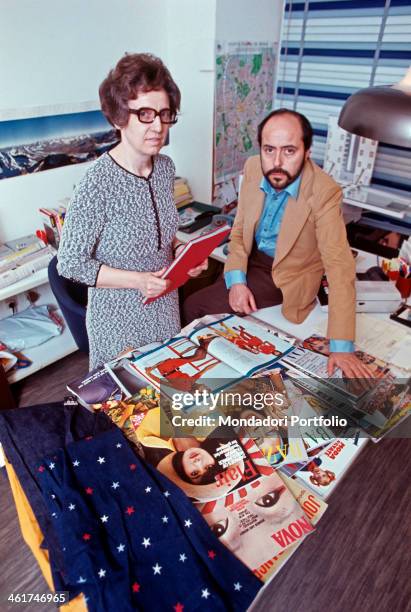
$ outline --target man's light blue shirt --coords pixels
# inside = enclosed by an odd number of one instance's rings
[[[265,198],[263,210],[260,220],[257,227],[255,238],[258,249],[270,257],[274,257],[278,237],[287,202],[290,196],[297,199],[301,182],[301,175],[282,191],[276,191],[264,176],[259,187],[265,194]],[[240,270],[232,270],[224,274],[225,281],[227,289],[230,289],[233,284],[246,284],[246,274]],[[354,352],[354,346],[352,341],[336,340],[330,339],[330,352]]]

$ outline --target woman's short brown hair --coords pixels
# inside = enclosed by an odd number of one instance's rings
[[[99,94],[102,111],[112,125],[123,127],[127,125],[129,118],[128,101],[137,98],[139,93],[154,90],[164,89],[169,98],[170,109],[175,113],[179,110],[181,97],[180,90],[172,78],[170,72],[159,58],[151,54],[143,53],[139,54],[125,54],[100,85]]]

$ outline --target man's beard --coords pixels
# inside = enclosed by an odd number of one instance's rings
[[[305,159],[304,158],[297,172],[292,175],[287,171],[283,168],[279,167],[274,167],[267,171],[263,173],[265,177],[273,188],[276,189],[282,190],[295,181],[300,174],[303,168],[305,163]],[[273,177],[269,176],[273,173],[278,173],[283,176]],[[284,177],[287,179],[284,183],[282,182]]]

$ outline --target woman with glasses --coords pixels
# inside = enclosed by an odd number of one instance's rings
[[[175,169],[172,159],[159,153],[167,138],[169,127],[176,123],[180,102],[180,92],[168,70],[159,58],[148,54],[126,54],[102,83],[99,91],[102,110],[108,120],[120,133],[120,142],[95,162],[78,185],[67,212],[58,255],[58,271],[64,276],[89,286],[87,314],[86,318],[90,349],[90,370],[100,366],[130,348],[135,348],[154,341],[162,341],[180,331],[180,324],[177,292],[171,292],[143,306],[144,297],[158,297],[167,287],[167,281],[161,278],[165,269],[173,260],[176,243],[175,235],[178,227],[178,215],[173,198]],[[191,276],[197,276],[207,266],[206,262],[190,271]]]

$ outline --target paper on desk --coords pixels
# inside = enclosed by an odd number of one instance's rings
[[[356,321],[356,339],[355,344],[361,350],[403,369],[411,370],[411,334],[407,329],[403,329],[398,325],[388,320],[382,320],[363,313],[357,314]],[[326,336],[327,320],[321,320],[316,323],[315,328],[321,335]]]

